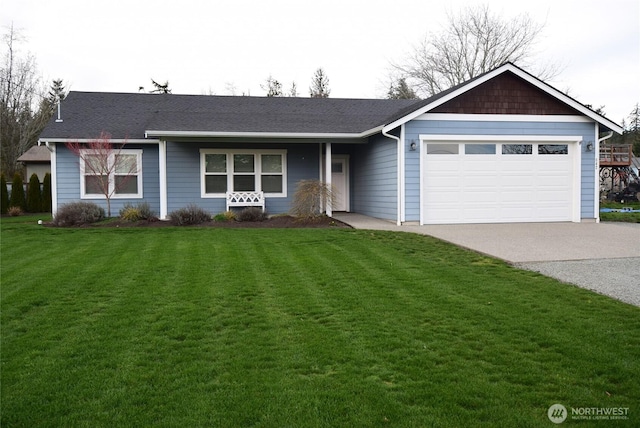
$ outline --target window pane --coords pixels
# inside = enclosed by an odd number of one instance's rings
[[[282,193],[283,188],[282,183],[282,175],[262,175],[262,191],[266,193]]]
[[[255,176],[251,175],[234,175],[233,180],[234,178],[234,187],[233,191],[255,191]]]
[[[227,170],[226,165],[226,154],[205,154],[205,168],[206,172],[217,173],[226,173]]]
[[[502,154],[522,154],[520,155],[532,154],[532,144],[502,144]]]
[[[84,155],[85,168],[85,172],[88,173],[94,174],[98,173],[103,172],[108,168],[106,160],[102,163],[102,158],[107,159],[96,155],[90,154],[86,154],[88,155]]]
[[[206,175],[205,178],[205,193],[225,193],[227,190],[227,175]]]
[[[459,148],[459,144],[427,144],[427,154],[458,154]]]
[[[335,173],[342,173],[343,171],[343,163],[341,162],[332,162],[332,172]]]
[[[234,172],[247,172],[249,173],[254,172],[254,155],[250,154],[235,154],[234,157]]]
[[[103,182],[105,187],[108,183],[107,176],[91,175],[85,177],[85,194],[95,194],[102,195],[104,194],[103,187]]]
[[[465,154],[496,154],[496,144],[465,144]]]
[[[115,194],[138,194],[138,189],[137,176],[133,175],[123,175],[119,176],[115,176]]]
[[[557,155],[568,154],[568,145],[564,144],[540,144],[538,147],[538,154],[548,154]]]
[[[129,174],[137,172],[137,165],[136,167],[137,156],[130,154],[120,154],[115,156],[115,174]]]
[[[282,156],[278,154],[278,155],[261,155],[262,163],[262,173],[282,173]]]

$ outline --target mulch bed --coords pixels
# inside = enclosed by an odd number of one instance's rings
[[[352,228],[349,225],[332,218],[324,216],[315,218],[301,218],[285,215],[280,216],[275,216],[262,221],[245,221],[241,222],[237,221],[212,221],[190,226],[181,226],[184,227],[202,227],[225,228]],[[168,221],[148,221],[144,220],[136,222],[125,221],[118,219],[114,219],[87,226],[104,228],[111,227],[171,227],[175,225]]]

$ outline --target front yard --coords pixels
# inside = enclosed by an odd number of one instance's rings
[[[629,408],[627,426],[640,424],[640,309],[426,237],[411,234],[340,229],[120,228],[61,229],[38,226],[34,217],[1,219],[1,312],[2,426],[306,426],[551,426],[546,409],[558,402],[568,407]]]

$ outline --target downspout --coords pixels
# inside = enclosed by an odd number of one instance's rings
[[[602,138],[598,139],[598,147],[596,148],[600,149],[599,148],[600,143],[606,140],[611,138],[612,137],[614,132],[612,131],[609,132],[609,133]]]
[[[599,162],[600,156],[600,144],[609,139],[613,136],[614,132],[611,131],[601,138],[597,138],[598,134],[599,125],[596,123],[596,133],[597,143],[595,149],[595,182],[596,180],[595,187],[595,207],[594,207],[596,223],[600,222],[599,208],[600,194],[600,166]]]
[[[403,155],[401,140],[401,138],[388,133],[392,130],[385,127],[384,126],[381,132],[383,136],[393,139],[397,141],[397,154],[398,158],[397,175],[397,218],[396,223],[399,227],[401,224],[401,209],[403,198],[401,190],[402,177],[403,171],[401,171],[401,159]]]

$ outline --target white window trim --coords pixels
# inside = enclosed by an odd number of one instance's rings
[[[138,193],[132,194],[116,193],[114,188],[115,184],[115,175],[113,172],[109,177],[109,187],[110,199],[139,199],[143,198],[142,159],[143,149],[123,149],[113,153],[109,157],[109,162],[114,162],[115,155],[136,155],[136,165],[137,167],[136,174]],[[85,186],[85,155],[91,155],[92,151],[90,150],[82,150],[80,160],[80,189],[81,199],[105,199],[105,194],[87,194]]]
[[[262,191],[260,178],[262,175],[262,165],[261,156],[277,154],[282,156],[282,174],[283,180],[281,193],[265,193],[265,198],[282,198],[287,197],[287,150],[276,150],[266,149],[258,150],[244,149],[240,150],[230,149],[200,149],[200,164],[201,198],[226,198],[226,193],[206,193],[205,181],[206,173],[205,156],[208,154],[225,154],[227,163],[227,189],[232,189],[233,181],[233,173],[232,169],[233,161],[233,155],[240,154],[249,154],[254,155],[255,170],[252,174],[247,173],[246,175],[253,175],[256,177],[255,184],[255,191]]]

